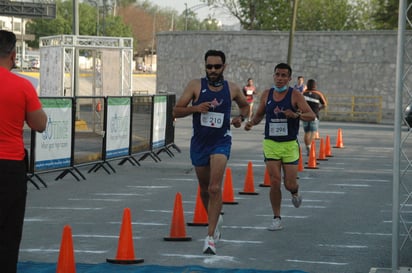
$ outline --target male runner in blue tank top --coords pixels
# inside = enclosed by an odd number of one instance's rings
[[[299,130],[299,120],[310,121],[315,119],[315,115],[301,93],[296,89],[289,87],[292,74],[292,70],[288,64],[280,63],[274,67],[274,85],[271,89],[266,89],[262,94],[260,103],[258,109],[252,119],[245,126],[245,130],[249,130],[254,126],[260,123],[266,115],[265,132],[263,143],[264,158],[269,175],[271,184],[270,194],[269,195],[274,217],[271,224],[268,229],[272,231],[282,229],[280,212],[282,196],[281,187],[281,175],[283,170],[285,188],[292,194],[292,202],[295,207],[300,207],[303,198],[298,193],[299,186],[297,182],[298,163],[300,155],[300,150],[297,137]]]
[[[239,128],[249,112],[249,106],[239,86],[232,82],[224,80],[223,73],[226,66],[226,57],[222,51],[214,50],[208,50],[204,56],[206,73],[205,78],[191,80],[184,90],[182,95],[175,105],[173,115],[177,118],[193,115],[193,135],[191,139],[190,152],[191,160],[196,172],[200,189],[202,202],[208,213],[208,234],[204,243],[203,254],[216,254],[216,244],[222,234],[220,228],[223,222],[221,214],[222,202],[222,181],[230,154],[232,139],[230,127],[232,123],[235,128]],[[240,114],[231,120],[231,103],[233,99],[240,108]]]

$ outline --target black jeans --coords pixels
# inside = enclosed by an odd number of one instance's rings
[[[0,160],[0,269],[1,273],[16,273],[20,243],[21,241],[23,228],[27,191],[27,170],[25,161]]]

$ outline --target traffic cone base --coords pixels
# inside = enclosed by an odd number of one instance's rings
[[[193,222],[190,222],[186,224],[189,226],[207,226],[208,224],[208,217],[207,212],[203,205],[201,198],[200,189],[200,187],[198,187],[197,192],[196,203],[195,207],[194,212]]]
[[[260,193],[255,192],[254,187],[253,168],[252,162],[250,160],[248,163],[246,176],[245,178],[244,187],[243,191],[239,192],[239,194],[250,195],[257,195]]]
[[[128,260],[124,260],[110,259],[107,258],[106,260],[108,263],[119,264],[134,264],[143,263],[144,261],[145,260],[141,258],[141,259]]]
[[[135,258],[133,241],[131,215],[130,208],[125,208],[124,210],[121,228],[119,239],[117,254],[115,259],[106,259],[107,262],[117,264],[135,264],[144,262],[144,259],[139,258],[137,259]]]
[[[227,167],[226,170],[225,180],[224,185],[222,197],[222,204],[235,205],[239,203],[234,199],[233,185],[232,181],[231,168]]]
[[[174,205],[174,209],[173,213],[172,220],[169,237],[164,237],[165,242],[166,241],[189,241],[193,238],[186,236],[186,232],[184,222],[184,216],[181,193],[178,192],[176,195]]]

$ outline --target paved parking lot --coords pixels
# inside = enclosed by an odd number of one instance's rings
[[[20,261],[57,262],[63,227],[68,224],[72,228],[76,262],[83,263],[104,263],[107,258],[115,258],[118,245],[118,237],[124,208],[131,208],[136,258],[145,258],[145,264],[173,266],[190,264],[218,268],[252,268],[266,270],[282,270],[297,269],[313,273],[367,273],[373,268],[391,268],[391,242],[393,127],[389,125],[321,122],[320,137],[330,136],[332,147],[336,140],[337,129],[341,127],[344,146],[342,149],[332,148],[333,157],[326,161],[320,161],[316,170],[306,169],[298,175],[303,201],[302,208],[294,208],[287,193],[283,197],[282,209],[283,231],[270,232],[266,230],[272,218],[268,195],[269,189],[257,186],[263,182],[265,168],[262,158],[261,142],[263,137],[263,125],[258,125],[250,133],[238,128],[233,130],[233,149],[228,166],[232,171],[233,184],[237,205],[224,205],[223,236],[217,247],[218,256],[202,256],[203,240],[206,234],[206,227],[186,227],[187,235],[193,238],[189,242],[167,242],[162,239],[169,234],[175,196],[178,191],[182,194],[185,219],[189,223],[193,218],[197,189],[196,178],[189,159],[189,141],[191,133],[191,118],[183,118],[176,121],[175,142],[182,152],[173,151],[174,157],[161,153],[161,162],[155,163],[149,156],[137,167],[127,163],[121,166],[115,161],[111,163],[117,172],[109,175],[101,169],[96,172],[87,173],[91,166],[79,167],[87,180],[77,181],[69,175],[60,180],[54,180],[58,173],[41,174],[49,187],[38,190],[30,184],[23,238],[21,246]],[[238,195],[243,188],[248,162],[252,162],[254,182],[257,195]],[[404,257],[404,263],[412,263],[410,257]]]

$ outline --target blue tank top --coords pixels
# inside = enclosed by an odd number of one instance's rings
[[[296,109],[292,106],[292,94],[293,88],[289,87],[286,96],[280,101],[274,101],[273,94],[274,90],[272,87],[269,91],[268,98],[266,104],[266,110],[265,139],[270,139],[278,142],[282,142],[287,141],[296,140],[299,132],[299,119],[287,119],[285,115],[282,111],[288,109],[290,109],[296,113]]]
[[[191,148],[195,151],[201,151],[205,149],[209,149],[224,144],[231,144],[230,118],[231,108],[231,97],[228,82],[224,81],[223,89],[217,92],[209,90],[208,83],[206,78],[201,78],[201,88],[198,100],[192,103],[193,106],[198,105],[204,102],[211,102],[212,104],[207,115],[203,114],[197,112],[193,114],[192,125],[193,123],[193,134],[191,140]]]

